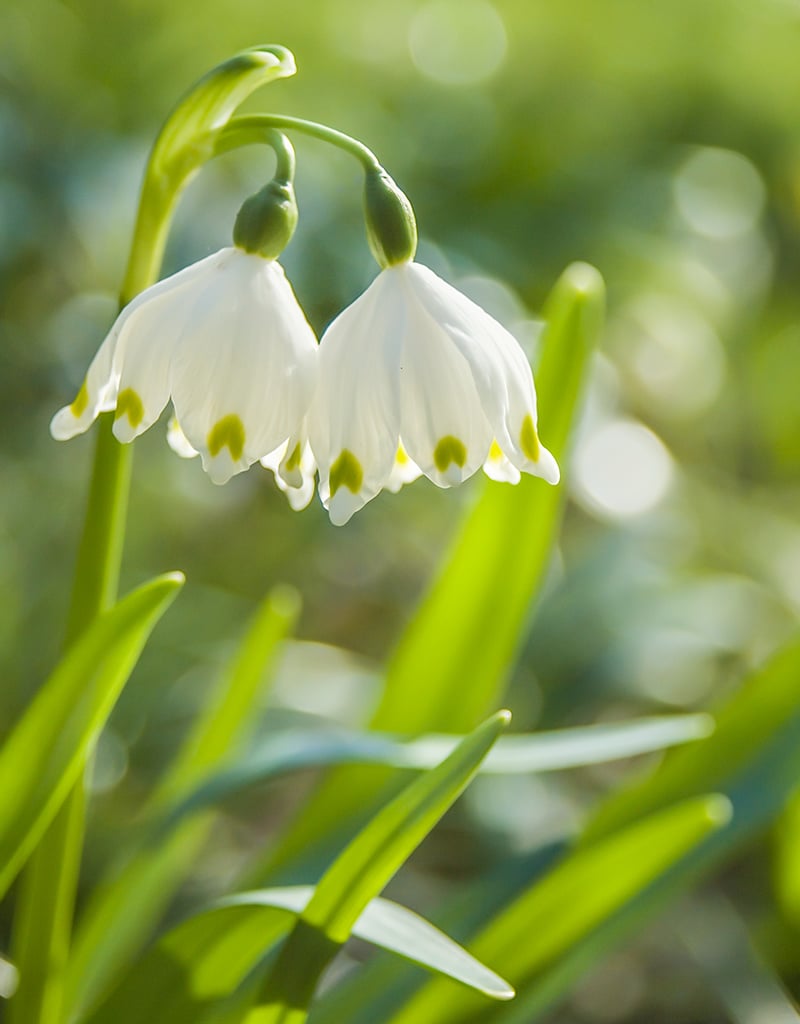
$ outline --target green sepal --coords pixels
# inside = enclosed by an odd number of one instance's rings
[[[365,177],[364,204],[368,241],[375,258],[384,269],[413,259],[416,251],[418,235],[415,217],[410,201],[382,166],[367,170]]]
[[[214,68],[204,76],[188,91],[168,117],[151,151],[145,174],[133,242],[121,294],[122,305],[154,281],[161,264],[171,217],[181,193],[191,178],[203,164],[217,154],[217,145],[228,122],[238,106],[257,88],[275,80],[293,75],[296,69],[292,53],[280,45],[264,45],[245,50]]]

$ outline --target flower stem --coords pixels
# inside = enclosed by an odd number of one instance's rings
[[[258,114],[235,117],[227,125],[219,137],[223,147],[226,133],[236,134],[242,140],[226,148],[244,144],[248,141],[264,141],[264,132],[268,129],[277,129],[287,131],[297,131],[335,146],[350,154],[360,161],[366,170],[376,170],[382,167],[377,157],[369,148],[358,140],[337,130],[321,124],[293,116],[274,114]]]
[[[38,845],[23,874],[14,921],[13,951],[22,982],[8,1009],[8,1024],[59,1024],[63,1017],[65,967],[68,959],[85,826],[86,792],[83,778],[75,786]],[[112,414],[100,416],[84,526],[79,547],[65,642],[68,647],[100,613],[114,604],[117,596],[132,464],[132,446],[118,444],[112,433]],[[174,202],[149,202],[143,197],[121,295],[121,306],[157,279]]]

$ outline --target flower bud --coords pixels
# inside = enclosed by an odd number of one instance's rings
[[[417,228],[411,202],[382,167],[366,171],[364,197],[367,232],[371,250],[381,267],[385,268],[412,260],[416,252],[417,240]]]
[[[246,252],[259,255],[270,261],[278,257],[291,239],[298,221],[298,211],[292,182],[276,178],[244,202],[237,215],[233,231],[234,244]]]

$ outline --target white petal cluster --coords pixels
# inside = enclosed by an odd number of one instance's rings
[[[460,483],[481,467],[493,478],[517,483],[523,471],[557,484],[560,474],[555,460],[538,439],[535,389],[529,363],[515,338],[476,304],[420,264],[408,262],[383,270],[362,296],[338,316],[323,335],[320,348],[320,383],[309,417],[310,442],[319,467],[319,494],[335,524],[342,524],[383,488],[394,490],[421,473],[443,488]]]
[[[304,423],[318,379],[318,343],[279,264],[230,246],[147,289],[125,307],[95,356],[76,400],[53,416],[51,432],[56,439],[66,439],[86,430],[102,411],[115,411],[114,434],[122,442],[129,442],[155,422],[171,397],[176,419],[169,440],[181,455],[199,454],[213,482],[222,483],[271,453],[305,449]],[[290,471],[286,487],[299,489],[298,474]]]
[[[66,439],[85,431],[101,412],[114,411],[114,434],[128,443],[156,421],[171,397],[175,412],[168,430],[169,445],[184,458],[199,455],[209,476],[219,484],[258,461],[272,472],[294,509],[304,508],[312,497],[318,468],[320,496],[334,524],[341,525],[383,489],[394,491],[423,474],[441,487],[458,484],[482,467],[491,478],[516,483],[524,471],[556,484],[560,474],[554,458],[538,440],[535,390],[530,365],[516,340],[481,308],[423,266],[410,261],[383,270],[365,292],[332,322],[319,345],[278,263],[231,246],[146,289],[123,310],[96,355],[75,401],[55,414],[50,429],[56,439]]]

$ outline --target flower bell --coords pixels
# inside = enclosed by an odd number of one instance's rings
[[[320,495],[336,525],[342,524],[384,487],[394,490],[422,473],[442,488],[458,484],[482,467],[491,478],[517,483],[523,471],[557,484],[560,474],[554,457],[538,440],[535,385],[529,363],[515,338],[476,304],[425,267],[413,262],[416,234],[409,202],[383,171],[384,179],[368,179],[366,208],[370,243],[384,269],[362,295],[336,318],[323,335],[320,346],[320,384],[310,415],[310,442],[319,467]]]
[[[171,397],[185,453],[199,453],[210,478],[218,484],[289,444],[297,447],[317,380],[318,344],[276,257],[291,237],[298,215],[289,177],[274,180],[242,206],[234,230],[234,246],[225,248],[142,292],[124,308],[92,362],[76,400],[56,414],[51,423],[51,435],[62,441],[86,430],[101,412],[114,411],[114,434],[120,442],[131,442],[158,418]]]

